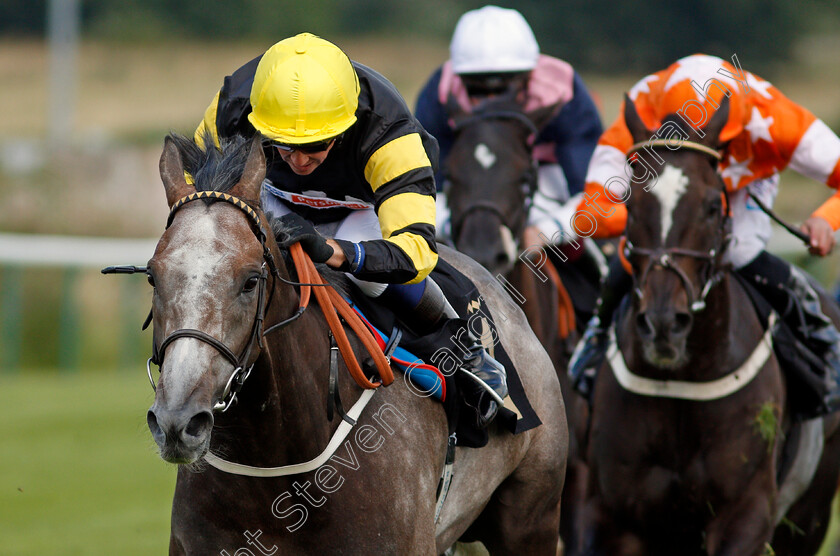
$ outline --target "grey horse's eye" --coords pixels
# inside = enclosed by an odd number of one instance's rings
[[[248,293],[253,291],[257,286],[260,278],[256,276],[252,276],[246,281],[243,287],[243,293]]]

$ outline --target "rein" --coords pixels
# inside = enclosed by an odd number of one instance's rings
[[[233,404],[237,394],[252,371],[256,358],[252,361],[251,353],[256,343],[263,349],[263,337],[269,333],[289,325],[300,317],[308,306],[312,287],[316,285],[315,295],[350,373],[358,385],[364,389],[374,389],[382,385],[390,385],[394,379],[389,360],[379,347],[369,330],[348,303],[330,284],[326,283],[300,244],[291,245],[290,250],[300,281],[295,283],[282,277],[271,252],[266,244],[266,238],[259,215],[245,201],[229,194],[213,191],[201,191],[185,196],[173,204],[168,217],[166,229],[172,224],[176,212],[189,202],[202,199],[226,202],[241,210],[249,220],[252,230],[262,245],[264,261],[259,279],[257,311],[248,341],[238,356],[221,341],[202,331],[193,329],[178,329],[171,333],[158,345],[153,341],[153,354],[147,361],[147,374],[154,391],[156,387],[151,370],[152,362],[159,367],[163,364],[166,347],[179,338],[192,338],[209,344],[220,353],[233,365],[234,369],[227,382],[220,401],[214,405],[214,410],[224,412]],[[277,281],[300,287],[300,303],[296,312],[290,317],[263,329],[266,306],[270,305],[276,281],[272,285],[267,303],[265,294],[269,271]],[[369,380],[360,367],[339,316],[351,327],[373,359],[381,380],[376,382]],[[144,267],[108,267],[102,273],[122,273],[149,272]]]

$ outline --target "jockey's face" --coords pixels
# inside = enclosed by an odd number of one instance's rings
[[[527,83],[531,72],[517,72],[515,73],[496,73],[464,74],[460,75],[471,101],[475,105],[489,98],[511,93],[520,102],[524,101],[524,93],[527,87]]]
[[[291,146],[285,146],[275,145],[276,150],[278,151],[283,161],[287,163],[295,174],[300,175],[309,175],[326,159],[334,144],[335,139],[323,144],[325,147],[319,151],[320,146],[316,147],[308,145],[302,145],[298,148]]]

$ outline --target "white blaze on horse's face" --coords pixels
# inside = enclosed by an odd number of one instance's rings
[[[199,330],[225,342],[223,317],[226,313],[223,296],[216,290],[226,277],[222,274],[231,264],[232,251],[226,244],[225,235],[218,224],[223,220],[205,210],[182,209],[184,213],[190,212],[189,216],[172,229],[174,233],[169,240],[165,259],[166,273],[183,278],[179,284],[167,284],[167,292],[172,292],[171,299],[166,300],[168,305],[179,308],[173,315],[177,315],[177,322],[163,322],[164,329],[170,332],[177,329],[190,328]],[[161,378],[168,400],[175,402],[185,400],[196,387],[206,372],[213,368],[214,361],[222,361],[229,367],[228,362],[211,346],[192,338],[180,338],[166,348]],[[229,346],[235,351],[238,346]]]
[[[479,143],[474,150],[474,156],[477,162],[486,170],[488,170],[495,164],[497,157],[485,143]]]
[[[649,190],[658,198],[660,206],[661,241],[663,246],[666,244],[666,239],[673,224],[673,218],[675,210],[680,200],[685,193],[689,184],[689,180],[682,170],[667,163],[658,178],[655,186]]]

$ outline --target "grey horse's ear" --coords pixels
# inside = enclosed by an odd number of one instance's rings
[[[194,187],[186,183],[184,172],[183,164],[180,153],[174,140],[171,136],[167,136],[165,140],[163,152],[160,159],[159,166],[161,178],[165,189],[168,205],[170,207],[180,199],[194,191]]]
[[[266,161],[262,146],[262,137],[258,133],[251,142],[249,154],[240,180],[233,189],[234,194],[239,197],[255,203],[259,202],[261,186],[265,178],[266,170]]]
[[[624,121],[633,139],[633,143],[637,143],[648,139],[653,135],[652,131],[648,129],[642,120],[637,111],[634,103],[625,92],[624,99]]]

